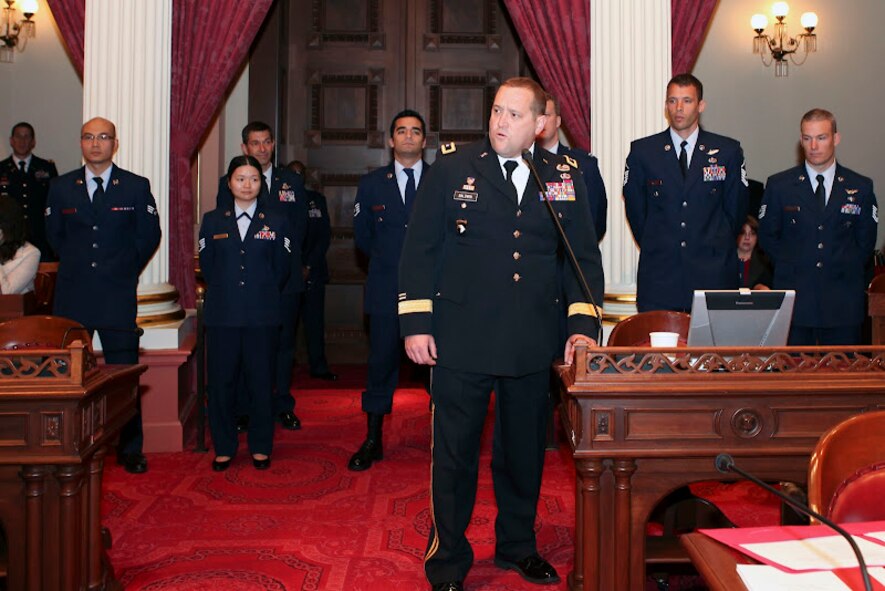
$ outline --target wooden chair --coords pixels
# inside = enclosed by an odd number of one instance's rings
[[[810,461],[808,477],[808,499],[810,507],[817,512],[837,522],[885,520],[885,506],[881,501],[885,493],[885,410],[857,415],[838,424],[822,436],[815,448]]]
[[[52,316],[26,316],[0,323],[0,349],[61,348],[78,339],[87,343],[91,350],[91,340],[86,330],[81,324],[67,318]]]
[[[40,263],[34,283],[34,291],[36,298],[36,306],[34,314],[48,315],[52,313],[54,290],[58,268],[58,262],[51,262],[47,263]]]
[[[657,331],[673,332],[680,333],[679,342],[684,345],[687,340],[690,323],[690,314],[671,311],[650,311],[636,314],[621,321],[613,328],[608,340],[608,346],[635,346],[639,347],[650,346],[650,340],[649,333]]]

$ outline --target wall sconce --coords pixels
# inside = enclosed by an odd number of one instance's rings
[[[23,52],[26,46],[28,39],[34,37],[36,32],[36,24],[32,19],[38,8],[37,0],[22,0],[22,6],[21,10],[24,18],[16,22],[16,9],[14,8],[15,0],[4,0],[6,5],[3,9],[3,18],[0,24],[2,35],[0,35],[0,62],[9,63],[14,62],[14,51]]]
[[[764,32],[769,20],[762,14],[753,15],[751,19],[751,25],[756,34],[753,40],[753,53],[761,55],[762,61],[766,67],[775,62],[775,77],[788,77],[788,59],[798,66],[804,63],[809,53],[815,52],[817,48],[817,38],[814,30],[818,23],[818,16],[813,12],[807,12],[801,15],[800,22],[805,31],[794,38],[789,35],[785,18],[789,10],[787,2],[775,2],[772,7],[772,13],[776,20],[773,35],[770,36]],[[801,61],[796,59],[796,54],[801,45],[803,49]]]

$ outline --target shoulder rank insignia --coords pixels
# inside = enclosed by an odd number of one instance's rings
[[[562,156],[570,166],[576,169],[578,169],[578,164],[576,160],[571,157],[567,155]]]
[[[452,153],[456,151],[456,145],[453,141],[449,143],[443,144],[440,147],[440,152],[445,155]]]

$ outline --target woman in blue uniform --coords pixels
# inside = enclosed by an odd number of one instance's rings
[[[242,371],[250,390],[250,421],[246,440],[256,469],[269,469],[274,427],[272,404],[275,353],[280,331],[280,294],[291,267],[291,239],[288,223],[284,215],[268,207],[259,161],[250,156],[237,156],[231,160],[228,169],[228,184],[234,199],[232,204],[206,213],[201,224],[199,246],[201,271],[207,283],[204,319],[206,333],[209,394],[208,406],[210,429],[216,455],[212,466],[215,471],[227,470],[236,454],[238,442],[234,409],[235,391],[239,375]]]

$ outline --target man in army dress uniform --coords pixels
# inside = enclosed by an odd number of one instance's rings
[[[699,118],[705,107],[702,82],[690,74],[678,74],[667,85],[666,106],[670,127],[663,132],[632,142],[625,169],[623,193],[627,218],[640,252],[637,280],[637,306],[640,312],[652,310],[690,311],[693,291],[701,289],[737,289],[737,259],[735,240],[745,219],[748,205],[748,186],[742,148],[736,140],[709,132],[699,127]]]
[[[759,214],[759,242],[774,263],[774,289],[796,289],[796,298],[788,345],[851,345],[860,343],[862,325],[866,312],[864,292],[866,287],[864,268],[875,247],[878,220],[877,203],[872,180],[845,167],[836,161],[836,146],[841,142],[833,113],[822,109],[812,109],[803,116],[800,126],[800,140],[805,156],[805,163],[772,176],[768,180]]]
[[[431,492],[432,527],[424,562],[426,575],[434,591],[459,591],[474,559],[466,534],[476,495],[480,441],[492,389],[496,394],[492,471],[497,505],[495,565],[516,571],[529,582],[548,585],[560,580],[554,568],[537,553],[534,527],[544,459],[549,368],[558,352],[558,318],[561,287],[557,280],[557,252],[560,239],[544,200],[551,200],[597,302],[602,300],[604,282],[601,261],[584,183],[576,181],[581,172],[533,143],[545,122],[543,89],[529,78],[507,79],[497,92],[490,116],[488,139],[461,148],[446,144],[419,192],[403,250],[400,268],[399,317],[407,355],[416,363],[434,366],[432,380],[433,426]],[[578,339],[594,344],[601,311],[586,298],[573,271],[562,277],[568,304],[569,336],[564,357],[570,363]],[[544,198],[521,155],[528,149],[544,185]]]
[[[44,213],[50,180],[58,176],[54,162],[40,158],[32,153],[36,144],[34,127],[26,122],[20,122],[12,127],[10,139],[12,155],[0,162],[0,196],[8,195],[18,202],[22,209],[27,229],[27,240],[41,251],[41,262],[53,261],[57,259],[46,238]]]

